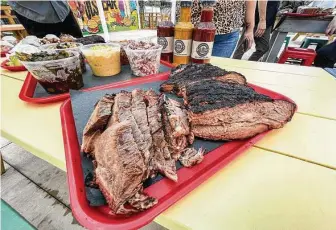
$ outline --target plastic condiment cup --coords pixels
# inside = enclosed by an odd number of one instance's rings
[[[116,75],[121,72],[120,53],[120,45],[113,43],[98,43],[82,46],[81,50],[85,57],[92,70],[92,71],[95,76],[104,77]]]
[[[40,46],[40,49],[43,50],[47,51],[50,50],[54,50],[59,51],[63,50],[68,51],[72,51],[79,52],[80,54],[79,59],[80,57],[80,62],[82,70],[82,73],[86,72],[86,67],[84,57],[82,53],[80,48],[84,45],[83,44],[76,42],[64,42],[60,43],[55,43],[47,44]],[[65,44],[63,43],[74,45],[72,46],[76,46],[77,47],[65,48],[57,48],[56,49],[57,45]]]
[[[66,58],[54,60],[44,61],[20,61],[26,68],[37,80],[47,92],[52,94],[63,93],[69,92],[69,89],[79,89],[84,86],[83,81],[81,67],[80,68],[79,52],[71,51],[67,52],[74,55],[74,56]]]
[[[129,44],[125,49],[128,58],[132,71],[135,76],[145,76],[155,74],[159,72],[160,63],[160,59],[162,48],[161,44],[154,47],[146,49],[131,49]]]

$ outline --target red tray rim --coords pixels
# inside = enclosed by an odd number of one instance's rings
[[[19,94],[19,98],[24,101],[30,103],[45,104],[49,103],[53,103],[66,100],[66,99],[70,98],[70,94],[68,93],[59,94],[55,95],[51,95],[47,97],[34,98],[33,95],[35,91],[37,82],[37,80],[28,72],[21,89]],[[168,67],[173,68],[173,66],[171,63],[164,61],[161,60],[160,63]],[[82,91],[86,91],[88,89],[98,89],[104,85],[100,86],[97,86],[85,89],[80,90]],[[150,77],[152,76],[156,76],[156,74],[152,75],[146,76],[144,78]],[[125,82],[133,80],[134,79],[129,79],[131,80],[126,80]],[[163,73],[158,73],[161,74],[165,74]],[[144,77],[140,77],[138,78],[142,78]]]
[[[190,181],[177,192],[161,203],[146,211],[147,215],[142,215],[128,223],[119,223],[115,220],[110,220],[96,208],[89,205],[86,199],[86,194],[84,189],[84,182],[83,173],[80,161],[80,153],[71,105],[71,101],[69,97],[62,105],[60,109],[62,128],[66,161],[67,175],[67,180],[69,188],[70,202],[74,216],[83,226],[89,229],[137,229],[151,222],[157,216],[209,178],[245,150],[264,137],[271,130],[260,134],[250,139],[244,141],[245,143],[239,147],[224,159],[216,163],[206,170],[203,170],[202,174],[196,180]],[[167,79],[168,75],[158,75],[150,78],[136,79],[130,81],[105,85],[97,89],[92,88],[84,91],[93,91],[114,88],[119,88],[138,84],[142,84]],[[296,103],[289,98],[283,95],[255,85],[248,84],[257,90],[261,90],[266,91],[271,94],[276,98],[287,100],[293,103]],[[214,154],[222,151],[223,145],[210,152]],[[164,179],[155,184],[163,183]],[[187,170],[183,168],[179,170]],[[81,182],[81,185],[76,184]]]
[[[1,67],[7,70],[14,72],[26,71],[26,69],[23,65],[21,66],[9,66],[7,65],[8,59],[5,60],[1,63]]]

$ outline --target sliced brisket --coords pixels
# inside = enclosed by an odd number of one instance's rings
[[[125,214],[143,210],[150,207],[156,203],[155,198],[149,198],[143,194],[147,199],[142,198],[137,200],[136,194],[141,193],[142,189],[142,184],[144,176],[147,170],[143,157],[133,136],[132,125],[130,121],[115,122],[113,125],[105,130],[97,142],[95,148],[97,153],[96,157],[97,165],[95,172],[96,181],[106,200],[113,213],[118,214]],[[125,204],[133,205],[133,208],[127,208]]]
[[[195,165],[200,163],[203,160],[204,156],[204,151],[206,151],[202,148],[201,148],[197,151],[196,149],[192,148],[188,148],[184,150],[179,158],[179,160],[183,166],[187,167],[191,167]]]
[[[94,143],[97,138],[98,138],[105,128],[112,113],[112,108],[114,101],[114,95],[111,95],[107,94],[101,98],[96,104],[94,110],[91,115],[84,129],[83,134],[82,144],[81,151],[87,153],[92,154],[90,155],[94,156]]]
[[[190,131],[190,124],[189,124],[187,112],[183,105],[176,101],[171,99],[169,99],[162,95],[160,102],[162,106],[162,115],[163,125],[166,136],[166,140],[168,141],[172,156],[173,160],[178,160],[183,150],[190,144],[192,144],[193,138]]]
[[[158,171],[173,181],[177,181],[177,178],[175,162],[172,158],[168,143],[166,142],[164,133],[163,128],[162,119],[159,102],[159,95],[157,95],[155,91],[149,89],[146,93],[145,98],[147,106],[147,114],[149,125],[150,131],[152,136],[153,144],[153,148],[154,154],[150,164],[153,171]]]

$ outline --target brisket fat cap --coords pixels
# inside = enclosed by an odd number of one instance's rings
[[[184,98],[185,103],[188,107],[189,111],[196,114],[223,108],[228,107],[233,107],[237,105],[255,101],[268,101],[272,103],[273,99],[265,95],[259,94],[252,88],[246,85],[243,85],[231,83],[225,83],[213,80],[208,80],[210,81],[198,82],[186,87]]]
[[[160,86],[160,90],[166,92],[170,92],[174,91],[179,96],[181,96],[181,92],[185,86],[197,82],[212,79],[218,80],[224,82],[228,82],[240,84],[246,84],[246,78],[242,74],[235,72],[229,72],[216,66],[209,64],[190,64],[186,65],[182,65],[172,70],[172,72],[169,77],[169,79]]]

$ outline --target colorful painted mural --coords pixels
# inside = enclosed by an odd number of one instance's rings
[[[130,30],[134,30],[138,29],[138,18],[137,5],[136,0],[122,0],[116,1],[108,0],[104,0],[102,1],[104,13],[107,25],[109,32],[120,31]]]
[[[85,1],[85,12],[82,14],[80,14],[75,3],[73,1],[69,1],[69,4],[72,11],[77,20],[79,25],[82,30],[83,35],[95,34],[99,33],[103,33],[103,31],[96,1],[94,0],[90,0],[92,1]]]

